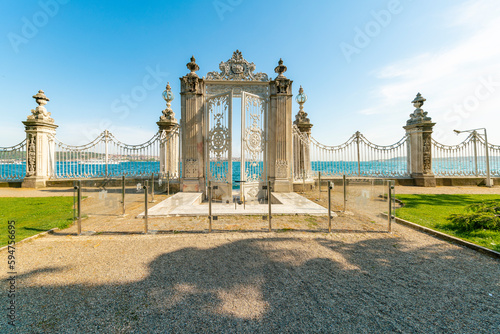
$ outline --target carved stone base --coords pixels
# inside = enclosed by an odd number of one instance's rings
[[[293,183],[293,191],[296,192],[301,192],[305,190],[306,191],[311,191],[316,188],[316,181],[312,180],[306,180],[305,183],[301,181],[297,181]],[[326,185],[322,188],[325,189],[326,189]]]
[[[428,187],[436,187],[436,180],[434,175],[433,174],[429,175],[422,174],[420,175],[412,175],[412,177],[414,180],[414,184],[415,186]]]
[[[181,191],[184,192],[203,192],[205,191],[204,180],[202,179],[182,179],[181,182]]]
[[[274,183],[272,190],[274,192],[293,192],[293,183],[287,180],[275,180]]]
[[[47,178],[43,177],[30,176],[32,177],[25,177],[22,183],[21,187],[24,188],[45,188],[46,186],[46,184]]]

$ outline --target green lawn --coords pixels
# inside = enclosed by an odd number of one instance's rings
[[[9,220],[14,220],[16,223],[16,242],[31,236],[51,229],[56,227],[61,228],[67,227],[72,223],[73,215],[73,197],[40,197],[38,198],[0,198],[0,237],[0,246],[6,245],[8,240],[8,232],[7,225]]]
[[[500,201],[500,195],[396,195],[396,198],[402,200],[405,206],[396,210],[396,216],[414,223],[434,229],[496,251],[500,251],[500,231],[478,230],[467,232],[461,232],[454,229],[445,218],[454,213],[465,213],[465,206],[475,203],[479,203],[486,200],[496,200]]]

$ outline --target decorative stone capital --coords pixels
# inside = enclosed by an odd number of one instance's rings
[[[38,105],[36,108],[31,110],[32,115],[27,116],[27,122],[37,122],[54,123],[54,119],[50,117],[51,115],[44,106],[50,101],[44,94],[43,90],[39,90],[36,95],[32,96],[36,101]]]
[[[416,109],[415,109],[413,113],[409,115],[411,117],[410,118],[407,122],[407,126],[412,125],[424,123],[431,123],[431,118],[427,116],[428,112],[427,112],[422,109],[421,108],[426,100],[424,97],[422,97],[420,93],[418,93],[413,101],[411,102]]]

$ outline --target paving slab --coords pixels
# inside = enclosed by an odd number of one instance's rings
[[[148,210],[148,217],[198,216],[207,216],[209,207],[207,203],[202,203],[202,193],[177,193]],[[279,202],[271,205],[272,214],[309,215],[328,215],[328,210],[321,206],[296,193],[272,193],[273,198],[273,202]],[[224,203],[212,203],[212,215],[266,215],[268,212],[268,204],[258,204],[254,202],[244,204]],[[140,218],[144,217],[144,212],[142,212],[136,217]],[[332,216],[336,216],[335,212],[331,212]]]

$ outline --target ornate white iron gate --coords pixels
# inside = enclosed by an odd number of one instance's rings
[[[206,169],[207,181],[211,181],[212,186],[216,187],[213,193],[214,198],[232,202],[232,160],[231,149],[232,137],[231,133],[232,117],[232,91],[207,98],[206,103],[206,136],[207,140],[206,159]]]
[[[266,99],[246,92],[242,92],[241,105],[242,112],[241,117],[241,179],[246,182],[241,184],[240,191],[240,196],[245,198],[245,200],[257,200],[265,197],[265,192],[262,188],[266,181],[267,177],[266,145],[267,143],[267,106]]]

